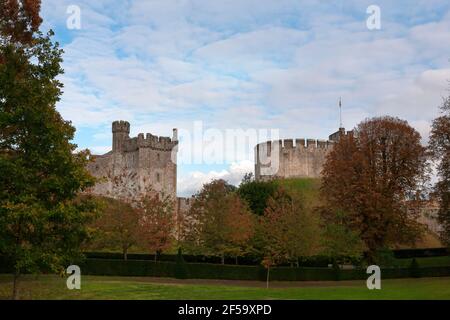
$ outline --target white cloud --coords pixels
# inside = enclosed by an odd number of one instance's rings
[[[340,95],[343,99],[344,125],[350,129],[366,117],[387,114],[404,118],[420,132],[426,142],[431,121],[438,111],[442,96],[448,94],[449,65],[448,42],[450,38],[450,6],[446,0],[378,1],[382,11],[382,30],[374,32],[366,29],[366,10],[371,0],[329,2],[285,0],[272,1],[248,0],[209,1],[195,0],[115,1],[113,6],[109,0],[90,1],[84,0],[77,1],[82,10],[82,31],[65,30],[66,9],[71,0],[47,0],[42,3],[46,28],[52,26],[63,39],[65,75],[61,79],[65,85],[64,94],[58,108],[65,118],[72,120],[80,132],[94,132],[94,139],[87,139],[80,133],[79,145],[110,145],[110,122],[121,118],[132,123],[132,133],[149,132],[158,135],[171,135],[171,128],[189,128],[194,120],[202,120],[206,126],[222,130],[234,128],[280,128],[282,138],[325,138],[338,127],[337,103]],[[180,192],[190,192],[212,177],[233,176],[236,168],[228,168],[226,163],[223,170],[196,172],[178,179]]]
[[[179,177],[178,182],[178,188],[177,192],[179,196],[183,196],[187,197],[192,195],[201,190],[204,184],[208,183],[216,179],[221,179],[225,180],[229,183],[234,185],[238,185],[246,173],[254,171],[254,166],[253,162],[249,161],[244,161],[237,163],[232,163],[228,169],[219,171],[210,171],[206,173],[198,171],[189,172],[189,173],[183,176]]]

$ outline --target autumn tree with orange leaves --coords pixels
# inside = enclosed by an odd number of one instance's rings
[[[140,212],[129,202],[117,199],[103,197],[98,197],[101,204],[100,216],[93,222],[91,226],[94,230],[95,236],[90,245],[89,249],[103,249],[107,248],[112,249],[119,247],[122,251],[124,260],[127,260],[128,252],[130,248],[138,243],[141,229],[140,220]]]
[[[298,258],[310,256],[318,253],[320,244],[319,239],[320,233],[318,217],[309,209],[305,206],[305,202],[301,194],[296,192],[289,192],[280,186],[275,194],[269,198],[268,203],[263,216],[259,218],[257,237],[256,241],[263,257],[262,264],[267,270],[267,282],[269,281],[270,269],[275,266],[281,263],[288,263],[299,265]]]
[[[3,44],[9,42],[11,43],[30,44],[33,40],[34,35],[38,30],[42,22],[42,20],[39,14],[41,5],[41,0],[2,0],[0,3],[0,32]]]
[[[175,215],[173,199],[169,196],[153,192],[145,194],[136,205],[139,216],[139,222],[138,243],[144,248],[155,254],[155,261],[162,252],[171,248],[174,242]]]
[[[340,140],[329,154],[323,170],[322,188],[321,192],[325,203],[322,210],[325,223],[333,223],[338,212],[345,215],[345,219],[340,219],[342,224],[350,230],[356,232],[364,244],[369,262],[375,262],[377,251],[392,245],[404,243],[414,243],[422,234],[423,229],[417,221],[413,211],[407,210],[408,200],[413,199],[421,189],[427,173],[425,148],[420,143],[420,134],[405,121],[391,117],[379,117],[362,121],[351,134],[341,136]]]
[[[234,188],[228,184],[223,180],[216,180],[204,185],[201,191],[194,196],[194,200],[185,220],[182,232],[181,243],[186,250],[191,252],[220,257],[223,265],[227,256],[231,256],[236,258],[249,250],[249,242],[253,235],[254,225],[254,217],[246,203],[244,203],[234,191]]]

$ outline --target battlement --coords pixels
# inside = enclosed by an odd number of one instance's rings
[[[148,132],[144,137],[144,133],[139,133],[137,137],[130,138],[129,135],[130,130],[130,126],[129,122],[125,121],[115,121],[112,123],[113,141],[113,152],[130,152],[135,151],[141,148],[149,148],[157,150],[166,151],[171,151],[178,144],[177,129],[173,129],[173,139],[169,137],[161,137],[153,135]]]
[[[323,166],[326,162],[327,156],[342,135],[346,134],[345,129],[340,127],[339,131],[332,134],[329,140],[319,139],[307,139],[303,138],[278,140],[264,142],[256,145],[255,150],[255,176],[256,180],[262,180],[276,178],[320,178]]]
[[[143,133],[139,133],[137,137],[130,138],[124,141],[123,150],[127,152],[135,151],[141,148],[149,148],[157,150],[166,151],[171,151],[179,142],[170,138],[171,137],[156,136],[149,133],[145,134],[145,138]]]
[[[130,133],[130,123],[126,121],[122,121],[114,121],[112,124],[112,131],[113,133],[120,132],[124,132],[128,134]]]
[[[281,151],[298,150],[312,150],[314,149],[327,151],[333,147],[336,141],[317,139],[306,139],[289,139],[269,141],[261,143],[259,143],[256,147],[257,150],[266,150],[269,155],[274,148]]]

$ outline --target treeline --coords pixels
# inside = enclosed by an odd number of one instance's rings
[[[365,263],[377,263],[393,257],[390,248],[402,245],[414,246],[426,232],[425,226],[418,222],[419,210],[410,210],[421,206],[433,191],[441,201],[440,219],[444,226],[442,241],[446,240],[445,194],[426,188],[433,152],[421,145],[421,135],[405,121],[391,117],[378,117],[363,121],[352,131],[342,136],[328,156],[316,201],[312,201],[302,188],[286,188],[281,181],[255,181],[252,174],[246,175],[238,188],[222,180],[215,180],[207,184],[193,197],[189,211],[175,217],[170,199],[149,198],[147,206],[140,204],[121,207],[111,200],[104,216],[97,221],[96,227],[108,245],[118,244],[123,250],[125,258],[129,247],[135,243],[144,251],[151,253],[174,252],[179,248],[187,254],[219,257],[222,263],[233,257],[237,265],[240,257],[253,257],[267,268],[282,264],[299,265],[299,258],[325,256],[336,265],[361,261]],[[438,134],[435,129],[431,139],[435,140]],[[136,223],[140,219],[147,223]],[[90,248],[102,248],[98,245]]]

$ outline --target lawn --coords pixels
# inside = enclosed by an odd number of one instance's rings
[[[272,283],[272,288],[266,289],[263,282],[188,280],[182,280],[155,278],[116,277],[86,276],[82,277],[81,290],[68,290],[65,283],[65,279],[57,276],[49,275],[34,276],[28,275],[22,278],[20,289],[22,299],[450,299],[450,278],[431,278],[382,280],[382,290],[368,290],[364,281],[326,282],[294,282]],[[11,291],[11,275],[0,275],[0,299],[8,299]]]

